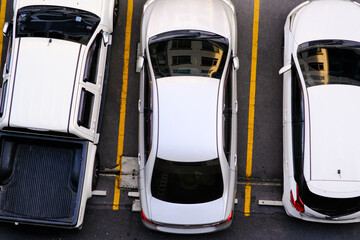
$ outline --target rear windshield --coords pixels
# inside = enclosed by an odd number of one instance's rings
[[[223,196],[223,181],[219,159],[199,162],[175,162],[157,158],[155,164],[151,184],[151,190],[153,197],[166,202],[185,204],[192,204],[208,202],[218,199]]]
[[[339,217],[344,215],[348,215],[360,211],[360,197],[350,198],[335,198],[323,197],[315,194],[311,192],[308,188],[306,182],[303,187],[300,191],[300,197],[304,204],[308,207],[315,211],[328,216],[333,217]]]
[[[328,40],[324,41],[317,41],[305,43],[300,45],[298,51],[298,58],[301,70],[307,87],[310,87],[318,85],[333,84],[347,84],[360,86],[360,43],[351,41],[335,40]]]
[[[173,31],[150,38],[149,43],[149,49],[151,61],[155,76],[157,78],[173,76],[200,76],[220,79],[222,75],[227,57],[228,47],[228,40],[221,36],[212,33],[195,31]]]
[[[52,38],[72,41],[87,45],[89,41],[100,21],[100,18],[92,13],[81,10],[70,8],[54,6],[31,6],[22,8],[18,11],[16,23],[16,37],[39,37]]]

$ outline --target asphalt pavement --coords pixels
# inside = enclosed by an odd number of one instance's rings
[[[282,67],[281,44],[286,15],[303,0],[260,0],[257,54],[256,63],[256,85],[254,113],[254,129],[251,177],[246,177],[248,138],[248,127],[251,70],[254,71],[252,62],[254,27],[254,3],[258,0],[233,0],[238,17],[238,54],[240,62],[238,73],[238,101],[239,105],[238,118],[238,203],[235,207],[233,225],[225,231],[210,234],[191,236],[174,235],[156,232],[147,229],[142,225],[139,212],[132,212],[132,203],[134,199],[128,196],[128,192],[137,191],[132,185],[123,182],[136,180],[136,171],[133,177],[131,173],[117,169],[117,162],[119,143],[120,104],[126,100],[125,128],[123,146],[123,156],[137,157],[138,117],[137,107],[139,88],[139,76],[135,71],[136,45],[139,41],[142,9],[145,0],[137,0],[133,2],[130,38],[130,59],[124,60],[126,37],[126,26],[129,26],[128,0],[120,0],[120,15],[113,36],[109,81],[99,147],[101,174],[98,189],[107,191],[106,196],[96,196],[88,201],[83,228],[79,231],[29,226],[16,226],[10,223],[0,223],[0,240],[27,239],[183,239],[360,239],[360,224],[337,225],[306,222],[288,217],[281,206],[259,206],[259,200],[269,200],[280,201],[282,192],[282,78],[277,71]],[[119,209],[113,211],[114,197],[116,191],[115,182],[119,180],[120,174],[124,174],[120,190]],[[124,63],[128,63],[127,98],[122,100],[124,71]],[[11,20],[13,0],[7,0],[6,21]],[[245,201],[250,201],[250,216],[245,216]],[[7,42],[5,38],[2,54],[2,64],[6,54]],[[251,186],[251,192],[245,193],[245,186]],[[247,193],[250,198],[246,200]]]

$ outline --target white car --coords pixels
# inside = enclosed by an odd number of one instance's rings
[[[284,182],[283,203],[288,215],[309,221],[336,223],[360,222],[360,162],[358,158],[360,154],[360,111],[358,107],[360,100],[360,33],[357,29],[360,25],[360,5],[354,1],[338,0],[315,0],[305,2],[297,7],[288,15],[284,29],[284,67],[279,71],[283,76],[283,165]]]
[[[91,197],[97,180],[98,158],[96,152],[100,131],[101,113],[103,109],[111,45],[111,35],[118,12],[118,0],[14,0],[13,21],[4,24],[3,32],[9,39],[8,50],[1,83],[0,114],[0,199],[0,220],[20,223],[69,228],[78,228],[82,226],[87,199]]]
[[[227,0],[201,0],[197,1],[187,0],[150,0],[145,3],[141,25],[141,40],[138,53],[137,68],[140,73],[139,126],[139,162],[140,166],[139,181],[142,221],[146,227],[160,231],[186,234],[210,232],[224,229],[230,226],[232,220],[236,190],[237,171],[236,158],[236,144],[237,140],[236,125],[237,102],[236,81],[236,71],[239,64],[237,56],[237,26],[235,10],[231,2]]]

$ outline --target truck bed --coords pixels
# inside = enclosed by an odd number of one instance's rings
[[[74,226],[76,222],[80,204],[81,194],[87,150],[87,142],[70,139],[64,139],[36,136],[38,137],[16,134],[0,133],[0,219],[28,223],[37,223],[53,225]]]

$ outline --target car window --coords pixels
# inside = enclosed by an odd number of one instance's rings
[[[98,65],[98,61],[100,53],[100,50],[102,42],[102,35],[98,34],[96,38],[90,47],[89,50],[87,57],[85,68],[84,77],[84,82],[88,82],[96,84]]]
[[[16,23],[16,37],[40,37],[60,39],[77,42],[86,45],[89,41],[100,21],[99,17],[89,12],[77,9],[54,6],[30,6],[19,9],[18,11]]]
[[[83,88],[81,92],[80,100],[80,104],[79,109],[77,122],[79,126],[81,126],[90,129],[91,125],[92,109],[93,109],[94,99],[95,98],[94,94],[88,91]]]
[[[301,181],[301,176],[303,173],[304,149],[304,136],[305,132],[304,115],[304,95],[301,83],[298,72],[294,63],[293,62],[291,72],[292,76],[291,81],[291,97],[292,135],[292,140],[294,168],[294,177],[297,182]]]
[[[207,161],[197,162],[177,162],[156,158],[151,183],[151,190],[153,197],[168,202],[184,204],[191,204],[202,203],[212,201],[222,197],[223,193],[223,181],[220,163],[219,159],[215,159]]]
[[[226,157],[228,162],[230,161],[231,145],[231,139],[232,127],[231,129],[232,123],[232,74],[233,68],[231,65],[228,69],[227,77],[225,79],[224,93],[224,97],[223,102],[224,102],[223,111],[223,146]]]
[[[144,72],[144,138],[145,156],[145,160],[148,157],[151,149],[152,143],[152,81],[149,72],[148,64],[145,61]]]
[[[221,36],[204,32],[182,31],[177,31],[163,34],[150,38],[149,43],[149,47],[150,57],[154,73],[157,78],[173,76],[200,76],[220,79],[222,75],[227,57],[228,47],[228,40]]]
[[[337,41],[330,40],[332,41],[316,41],[302,44],[299,46],[297,55],[304,79],[307,87],[329,84],[347,84],[360,86],[360,43],[349,41],[335,40]]]
[[[10,72],[10,68],[12,53],[12,34],[10,33],[9,41],[8,43],[8,47],[6,59],[6,67],[5,72],[8,74]]]

